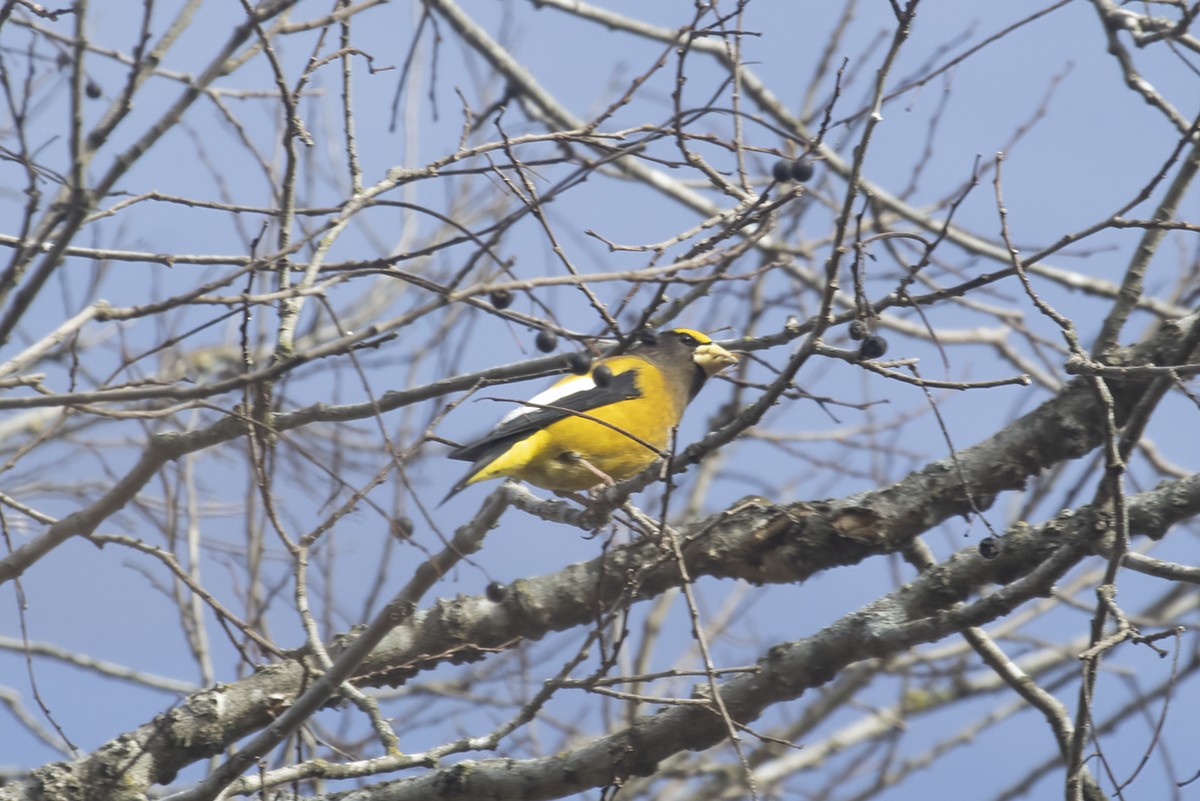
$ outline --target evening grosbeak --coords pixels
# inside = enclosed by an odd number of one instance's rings
[[[505,417],[488,434],[449,453],[450,458],[473,462],[466,475],[453,486],[443,502],[473,483],[499,477],[515,477],[542,488],[561,492],[578,491],[634,476],[664,454],[672,429],[679,423],[684,410],[710,376],[738,361],[738,356],[722,348],[701,332],[681,328],[657,333],[647,330],[626,353],[610,356],[592,363],[585,374],[566,376]]]

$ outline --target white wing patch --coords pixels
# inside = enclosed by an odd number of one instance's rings
[[[557,401],[569,395],[593,389],[596,385],[590,374],[586,375],[575,375],[567,377],[556,383],[530,399],[529,403],[551,406]],[[537,406],[522,405],[509,412],[499,421],[498,425],[503,425],[519,416],[539,411]]]

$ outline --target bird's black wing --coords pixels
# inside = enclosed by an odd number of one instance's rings
[[[558,398],[544,408],[533,408],[504,422],[480,438],[457,448],[448,455],[452,459],[481,462],[479,469],[513,444],[539,430],[576,413],[585,413],[612,403],[638,398],[641,394],[636,385],[636,367],[614,376],[606,386],[595,386]]]
[[[586,413],[612,403],[638,398],[641,394],[636,385],[637,368],[633,368],[614,376],[606,386],[595,386],[559,398],[541,408],[531,407],[529,411],[507,420],[479,439],[457,448],[449,454],[450,458],[474,462],[469,470],[450,490],[439,505],[466,487],[471,478],[514,444],[541,429],[576,413]]]

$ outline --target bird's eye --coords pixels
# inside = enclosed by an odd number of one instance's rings
[[[698,340],[692,336],[688,334],[682,334],[681,337],[681,341],[686,345],[690,347],[696,347],[700,344]]]

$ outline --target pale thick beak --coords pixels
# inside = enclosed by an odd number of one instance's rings
[[[702,368],[708,376],[712,376],[725,368],[738,362],[740,358],[737,354],[731,352],[711,342],[696,347],[693,353],[693,361]]]

